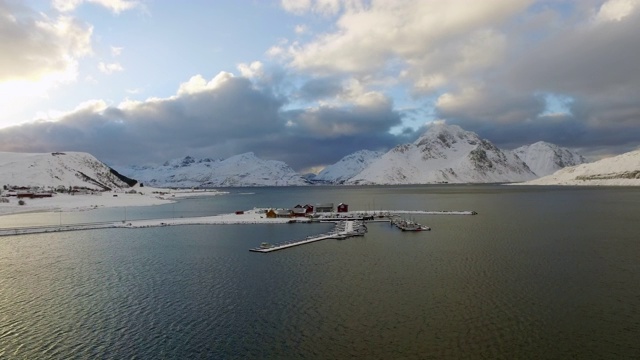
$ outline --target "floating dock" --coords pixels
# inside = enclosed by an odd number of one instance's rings
[[[363,236],[366,231],[366,227],[362,221],[354,220],[338,221],[335,228],[332,232],[308,237],[302,240],[285,242],[274,244],[263,243],[260,247],[249,249],[249,251],[256,252],[266,253],[319,241],[329,239],[344,239],[355,236]]]
[[[391,224],[396,226],[399,229],[403,231],[430,231],[431,229],[430,227],[422,225],[418,223],[413,221],[400,218],[392,218],[391,220]]]

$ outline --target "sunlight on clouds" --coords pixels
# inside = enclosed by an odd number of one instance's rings
[[[67,12],[74,11],[78,7],[84,2],[93,3],[104,7],[117,14],[118,14],[124,11],[132,9],[139,6],[141,2],[134,0],[53,0],[52,6],[59,11],[63,12]]]
[[[210,81],[208,82],[199,74],[191,77],[187,82],[181,84],[178,91],[177,95],[193,94],[210,90],[218,88],[228,80],[234,78],[234,75],[230,73],[222,71],[218,74]]]
[[[596,22],[620,21],[620,20],[634,12],[640,3],[640,0],[609,0],[602,5],[599,10],[596,16]]]
[[[0,38],[5,40],[0,41],[0,75],[0,118],[4,122],[1,126],[13,125],[18,122],[15,116],[39,100],[48,96],[48,92],[62,85],[76,81],[78,74],[78,60],[92,53],[91,42],[93,27],[69,16],[50,17],[23,6],[0,2]]]
[[[68,83],[74,81],[77,76],[77,64],[74,63],[62,72],[56,72],[41,76],[38,81],[24,80],[12,80],[0,82],[0,128],[17,124],[24,121],[18,121],[12,118],[35,102],[42,98],[47,98],[50,91],[54,90],[62,84]]]
[[[259,61],[255,61],[250,64],[242,63],[237,66],[238,69],[243,77],[250,78],[262,77],[264,75],[264,71],[263,64]]]
[[[381,70],[391,61],[402,61],[409,65],[411,74],[422,73],[427,77],[445,65],[458,72],[463,72],[468,68],[476,68],[481,65],[493,64],[493,59],[501,53],[500,49],[504,46],[503,35],[491,28],[529,6],[532,0],[522,0],[506,2],[499,0],[488,0],[480,2],[452,1],[424,1],[406,2],[386,1],[372,2],[368,8],[355,11],[347,9],[337,22],[337,30],[318,37],[312,42],[301,45],[293,44],[288,50],[290,65],[297,69],[322,73],[327,73],[335,71],[365,73]],[[480,64],[474,59],[456,62],[457,69],[448,64],[453,59],[464,55],[471,57],[480,55]],[[433,56],[441,60],[437,62],[429,61]]]
[[[347,11],[360,11],[365,8],[364,1],[360,0],[285,0],[281,0],[281,6],[286,11],[294,14],[301,15],[308,12],[312,12],[324,15],[337,15],[343,8]]]
[[[98,99],[92,99],[83,102],[77,105],[73,110],[67,111],[63,111],[52,109],[45,112],[38,112],[36,117],[38,121],[57,121],[67,116],[83,112],[86,113],[100,113],[108,108],[108,104],[104,100]]]
[[[301,14],[307,12],[311,7],[311,0],[281,0],[281,4],[284,10],[296,14]]]
[[[67,73],[77,65],[76,59],[92,53],[91,45],[92,27],[80,23],[71,17],[63,16],[53,19],[41,14],[36,20],[28,17],[7,22],[0,17],[0,37],[7,40],[0,42],[0,53],[13,55],[0,57],[0,81],[13,80],[25,80],[36,81],[55,73]]]
[[[375,91],[368,91],[361,81],[354,79],[348,79],[343,85],[344,89],[338,98],[338,105],[343,106],[349,104],[354,104],[360,106],[373,108],[380,107],[390,106],[390,100],[382,93]]]
[[[478,88],[472,87],[466,87],[456,94],[449,92],[443,94],[439,96],[437,100],[435,105],[439,108],[448,111],[454,110],[464,105],[476,104],[482,99],[481,93]]]

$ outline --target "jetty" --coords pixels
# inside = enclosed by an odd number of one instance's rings
[[[397,217],[391,217],[391,224],[395,226],[399,229],[403,231],[430,231],[431,228],[418,223],[414,221],[401,218]]]
[[[249,249],[249,251],[255,252],[266,253],[285,249],[323,240],[332,239],[336,239],[340,240],[356,236],[363,236],[368,231],[363,221],[357,220],[344,220],[336,222],[336,227],[330,232],[314,236],[310,236],[304,239],[271,244],[263,242],[259,247]]]

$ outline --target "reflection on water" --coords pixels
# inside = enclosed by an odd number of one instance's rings
[[[176,205],[182,211],[206,215],[240,209],[332,201],[349,203],[353,209],[477,210],[478,216],[415,216],[416,221],[432,227],[432,232],[414,233],[401,232],[387,224],[370,224],[366,237],[323,241],[269,254],[250,253],[248,249],[261,243],[295,239],[330,230],[330,224],[189,226],[140,229],[116,229],[8,237],[0,239],[0,358],[385,358],[637,358],[640,353],[640,300],[639,229],[640,191],[633,189],[548,189],[487,186],[251,189],[255,194],[189,200]],[[171,206],[138,209],[140,217],[170,212]],[[108,216],[110,210],[80,214],[87,218]]]

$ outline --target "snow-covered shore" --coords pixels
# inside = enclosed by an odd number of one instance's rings
[[[51,198],[24,199],[25,205],[19,205],[19,200],[15,197],[8,197],[9,203],[0,202],[0,215],[5,215],[32,212],[69,211],[81,211],[105,207],[127,207],[160,205],[175,202],[177,199],[200,196],[211,196],[225,194],[227,193],[214,190],[176,190],[162,189],[147,187],[134,187],[135,193],[129,193],[122,191],[113,192],[113,191],[97,193],[100,195],[81,194],[83,195],[55,194]]]
[[[300,218],[296,219],[286,218],[267,218],[265,213],[266,209],[254,209],[246,211],[241,214],[235,214],[235,213],[201,217],[139,220],[109,222],[99,223],[77,224],[29,227],[11,228],[0,228],[0,236],[4,236],[28,234],[67,231],[96,229],[115,228],[140,228],[170,226],[189,225],[217,225],[240,224],[283,224],[293,222],[309,222],[309,218]]]

